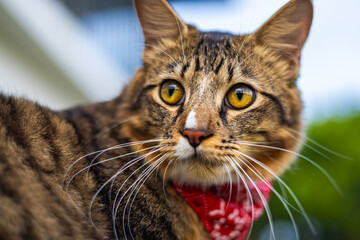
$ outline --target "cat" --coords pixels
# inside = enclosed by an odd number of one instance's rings
[[[225,183],[244,182],[246,186],[264,182],[271,189],[270,182],[288,168],[301,144],[293,136],[302,130],[301,118],[302,104],[296,81],[298,76],[301,51],[310,30],[313,12],[312,2],[308,0],[291,0],[254,33],[244,35],[216,32],[202,32],[193,26],[184,23],[165,0],[135,0],[135,5],[145,38],[143,65],[118,97],[113,100],[56,112],[31,101],[1,94],[0,102],[0,239],[216,239],[207,230],[195,211],[175,187],[190,186],[205,190]]]

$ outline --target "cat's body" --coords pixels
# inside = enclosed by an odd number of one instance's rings
[[[78,178],[73,180],[68,190],[72,201],[64,190],[66,186],[66,180],[63,186],[64,174],[73,162],[87,153],[110,147],[129,141],[119,136],[119,127],[113,127],[114,112],[110,111],[113,102],[101,103],[60,113],[54,113],[45,108],[28,101],[1,96],[1,106],[3,113],[1,120],[1,150],[2,154],[0,163],[1,175],[1,201],[0,236],[9,239],[93,239],[113,238],[111,212],[109,208],[108,190],[101,193],[94,203],[91,214],[98,231],[81,212],[88,214],[90,202],[99,186],[119,169],[128,159],[121,159],[105,170],[106,164],[92,167],[87,178],[85,170]],[[167,192],[167,200],[164,195],[162,181],[154,174],[148,180],[150,184],[144,185],[136,198],[147,200],[138,202],[132,207],[130,222],[135,239],[187,239],[191,236],[199,236],[192,239],[206,239],[207,233],[185,201],[173,190]],[[138,167],[140,163],[130,168],[119,176],[113,188],[114,196],[117,189],[134,170]],[[88,166],[93,157],[93,155],[79,162],[69,174],[68,178],[78,171]],[[129,152],[129,149],[120,149],[103,154],[99,160],[117,156]],[[132,184],[139,173],[129,180],[125,189]],[[122,222],[119,218],[118,225],[121,230]],[[104,134],[103,130],[112,128]],[[161,225],[152,223],[161,221]],[[100,133],[97,139],[92,138]],[[20,116],[30,116],[25,118]]]
[[[112,101],[85,106],[61,112],[54,112],[29,101],[0,95],[0,239],[111,239],[115,238],[154,239],[211,239],[209,234],[193,210],[172,186],[174,182],[206,187],[235,179],[236,173],[225,172],[222,166],[237,168],[235,162],[241,150],[269,166],[276,174],[280,174],[289,164],[293,158],[289,152],[279,151],[275,148],[282,148],[290,151],[297,150],[299,143],[286,134],[288,128],[300,130],[301,101],[295,82],[297,76],[300,51],[310,27],[311,1],[294,0],[278,14],[277,21],[273,18],[255,34],[239,36],[221,33],[201,33],[196,28],[183,24],[163,0],[136,1],[139,17],[143,27],[147,46],[144,52],[144,65],[121,95]],[[245,107],[232,108],[233,98],[228,97],[234,86],[248,92],[251,99]],[[269,171],[262,170],[261,165],[253,163],[253,172],[248,164],[243,166],[244,174],[258,180],[274,178]],[[249,150],[249,146],[238,147],[239,142],[254,143],[267,142],[273,149]],[[270,29],[286,18],[295,18],[287,22],[291,35],[283,29]],[[303,9],[309,11],[305,18],[289,16]],[[279,34],[288,42],[282,43],[271,38],[273,34]],[[294,37],[293,30],[299,31],[300,40],[288,43]],[[177,99],[173,97],[174,92],[184,94]],[[153,13],[159,13],[156,19],[152,17]],[[149,1],[153,10],[149,10]],[[223,161],[230,161],[229,166]],[[161,24],[162,30],[157,29]]]

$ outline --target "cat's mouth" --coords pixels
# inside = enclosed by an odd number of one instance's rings
[[[223,162],[222,162],[217,159],[212,159],[204,156],[198,153],[194,153],[193,155],[188,158],[184,159],[180,159],[180,162],[183,164],[191,165],[195,165],[207,167],[217,167],[223,165]]]
[[[194,148],[193,152],[184,158],[177,158],[180,164],[188,165],[192,166],[209,168],[212,167],[217,167],[221,166],[225,163],[219,159],[214,153],[210,153],[210,152],[200,147],[201,148]]]
[[[201,165],[205,167],[211,167],[218,166],[223,164],[223,162],[218,159],[218,156],[209,149],[208,148],[203,146],[204,145],[199,145],[195,147],[191,146],[186,138],[182,137],[181,136],[178,142],[178,143],[175,147],[174,156],[177,160],[179,164],[189,165],[193,166],[197,166],[200,167]]]

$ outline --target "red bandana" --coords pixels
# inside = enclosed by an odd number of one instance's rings
[[[218,188],[213,187],[207,190],[203,190],[193,187],[174,185],[175,189],[180,193],[195,211],[205,226],[213,240],[242,240],[247,238],[250,230],[251,223],[258,218],[263,213],[264,205],[254,186],[249,186],[253,201],[253,209],[251,206],[251,201],[247,194],[247,189],[243,186],[232,185],[232,188],[228,184]],[[267,201],[270,193],[270,183],[259,183],[256,186],[263,195]],[[229,197],[231,190],[231,196]]]

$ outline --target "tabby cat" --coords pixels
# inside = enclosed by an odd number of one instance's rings
[[[59,112],[55,112],[30,101],[0,94],[0,239],[212,239],[204,226],[194,211],[174,187],[184,185],[207,189],[214,186],[241,181],[247,185],[276,178],[294,161],[294,154],[299,148],[299,138],[302,126],[300,118],[302,106],[296,83],[298,75],[301,49],[308,35],[312,19],[312,2],[308,0],[291,0],[253,34],[237,35],[219,32],[202,32],[193,26],[185,24],[176,14],[165,0],[134,0],[145,38],[145,46],[143,54],[143,65],[136,73],[133,79],[118,97],[111,101],[82,106]]]

